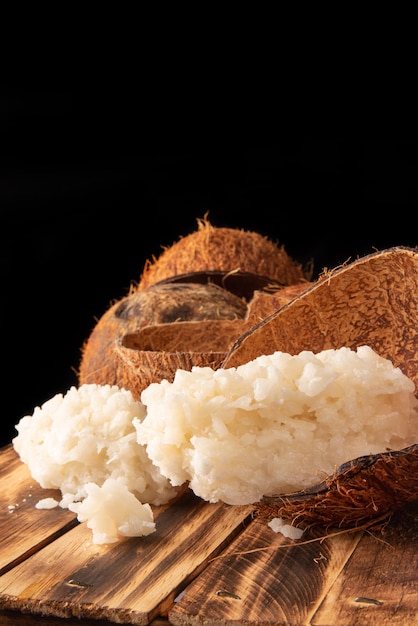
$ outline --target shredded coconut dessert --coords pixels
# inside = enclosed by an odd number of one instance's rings
[[[62,494],[60,506],[78,512],[80,521],[88,520],[95,533],[94,539],[101,543],[112,542],[121,536],[149,534],[154,528],[148,504],[160,505],[169,501],[178,491],[150,460],[144,445],[138,443],[133,420],[140,422],[145,414],[145,407],[139,402],[135,401],[130,391],[107,385],[86,384],[79,387],[71,387],[65,395],[58,394],[33,411],[33,415],[23,417],[15,427],[19,434],[11,441],[22,461],[27,464],[33,478],[44,488],[60,489]],[[102,512],[108,522],[102,526],[96,521]],[[109,522],[113,515],[114,523]],[[142,502],[147,503],[144,510]]]
[[[61,490],[60,507],[69,509],[93,531],[93,543],[112,543],[124,537],[145,536],[156,530],[151,505],[166,504],[179,493],[179,486],[187,484],[196,495],[209,502],[221,501],[233,505],[257,503],[266,495],[283,494],[312,486],[334,471],[341,464],[360,456],[402,449],[417,442],[418,428],[418,403],[413,382],[388,360],[381,357],[366,345],[353,350],[346,348],[325,350],[317,354],[307,351],[295,355],[279,352],[262,356],[238,367],[214,370],[208,367],[194,367],[191,371],[177,370],[173,382],[153,383],[143,390],[140,401],[136,401],[130,391],[109,385],[87,384],[70,388],[66,394],[58,394],[33,411],[33,415],[23,417],[16,426],[18,434],[11,443],[41,487]],[[44,498],[35,507],[49,510],[58,504],[54,498]],[[274,532],[288,532],[287,528],[275,525]]]
[[[295,355],[279,352],[262,356],[235,368],[213,370],[208,367],[195,367],[190,371],[178,370],[172,383],[166,380],[151,384],[142,392],[141,400],[145,407],[145,417],[133,419],[140,445],[145,444],[149,457],[162,474],[176,486],[187,482],[196,495],[210,502],[222,501],[229,504],[241,505],[260,501],[263,495],[286,493],[309,487],[333,472],[340,464],[360,456],[404,448],[417,441],[418,425],[418,399],[414,396],[415,385],[401,370],[366,345],[354,350],[347,348],[325,350],[317,354],[307,351]]]

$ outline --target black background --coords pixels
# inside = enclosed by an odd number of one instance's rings
[[[288,133],[272,134],[260,127],[251,136],[242,118],[230,133],[229,120],[207,114],[191,116],[186,108],[179,117],[162,104],[154,110],[142,110],[141,95],[63,86],[58,88],[3,89],[0,95],[1,321],[3,388],[1,414],[1,445],[9,443],[16,432],[13,426],[36,406],[77,383],[76,374],[82,344],[111,302],[127,294],[130,283],[138,280],[146,260],[161,253],[162,248],[197,229],[197,220],[206,214],[213,225],[255,230],[284,245],[288,253],[301,264],[314,261],[314,278],[323,270],[377,250],[399,245],[415,247],[418,243],[415,227],[417,208],[417,141],[408,137],[312,137]]]

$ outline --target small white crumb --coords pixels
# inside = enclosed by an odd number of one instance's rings
[[[295,539],[300,539],[303,534],[304,530],[300,528],[297,528],[291,525],[284,522],[283,518],[279,518],[275,517],[267,525],[276,533],[280,532],[284,536],[288,538]]]
[[[35,506],[36,509],[52,509],[58,506],[58,504],[59,504],[57,500],[53,498],[44,498],[37,502]]]
[[[10,513],[14,512],[16,507],[14,506],[16,505],[8,505],[8,507],[7,507]]]
[[[149,535],[156,530],[152,509],[148,503],[142,504],[128,489],[123,481],[108,478],[101,487],[93,483],[87,483],[85,487],[87,495],[81,502],[74,502],[68,505],[69,509],[77,514],[79,522],[87,522],[87,527],[93,531],[93,544],[113,543],[124,537],[136,537]]]

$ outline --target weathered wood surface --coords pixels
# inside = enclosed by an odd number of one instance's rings
[[[379,532],[365,533],[351,558],[324,599],[311,623],[317,626],[327,626],[334,623],[343,626],[379,626],[386,624],[393,626],[408,626],[418,624],[418,503],[414,503],[393,515],[391,521]]]
[[[362,532],[344,534],[321,540],[321,534],[312,534],[296,542],[290,541],[281,535],[273,532],[263,521],[256,520],[228,547],[221,557],[211,562],[201,576],[186,589],[183,596],[170,613],[172,624],[204,624],[206,619],[211,624],[309,624],[321,600],[326,594],[355,549]]]
[[[39,510],[35,508],[35,503],[44,498],[53,497],[59,500],[61,495],[59,491],[42,489],[31,476],[26,466],[22,463],[11,445],[0,450],[0,574],[6,571],[29,555],[48,543],[56,536],[66,531],[78,523],[75,514],[65,509],[58,507],[52,511]]]
[[[307,533],[298,541],[289,546],[289,541],[279,535],[272,539],[267,529],[257,519],[228,547],[221,557],[210,563],[200,577],[188,586],[169,614],[170,622],[176,625],[197,624],[243,624],[297,626],[303,625],[322,626],[380,626],[386,624],[408,626],[418,624],[418,506],[416,503],[399,512],[383,527],[364,531],[335,534],[325,538],[317,532]],[[258,547],[270,544],[270,549],[257,551]]]
[[[92,543],[90,530],[83,524],[78,524],[60,536],[50,533],[50,543],[36,541],[36,551],[0,577],[0,607],[60,617],[82,617],[113,620],[119,623],[149,624],[152,619],[167,612],[177,594],[188,581],[241,530],[246,519],[251,513],[252,507],[232,507],[221,504],[209,504],[197,498],[189,490],[170,507],[156,507],[154,511],[158,531],[146,537],[127,539],[116,544],[98,545]],[[43,519],[48,528],[47,537],[51,524],[55,529],[58,524],[51,521],[59,510],[38,511],[35,535]],[[30,537],[29,527],[24,529]]]
[[[116,544],[96,545],[92,543],[91,531],[83,524],[78,524],[73,514],[63,509],[37,510],[33,506],[41,498],[59,493],[39,488],[10,446],[0,451],[0,528],[2,539],[0,546],[0,625],[28,626],[43,624],[51,626],[103,626],[113,623],[164,625],[224,625],[343,626],[418,625],[418,502],[398,512],[381,528],[344,532],[329,531],[326,537],[318,530],[306,531],[300,540],[293,541],[273,532],[263,520],[251,517],[251,507],[232,507],[204,502],[188,492],[170,506],[154,508],[157,531],[148,537],[127,539]],[[11,513],[7,507],[17,505]]]

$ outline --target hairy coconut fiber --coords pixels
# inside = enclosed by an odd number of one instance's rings
[[[151,285],[169,278],[191,272],[218,271],[229,273],[243,272],[265,277],[284,285],[294,284],[306,278],[300,265],[293,260],[285,251],[284,246],[280,247],[266,237],[256,232],[230,228],[219,228],[211,225],[207,219],[198,220],[198,230],[181,238],[170,246],[165,248],[158,258],[154,257],[151,261],[147,261],[137,287],[138,291],[145,289]]]
[[[326,349],[346,347],[355,348],[361,345],[368,345],[380,355],[391,360],[395,366],[399,366],[406,375],[417,383],[418,369],[418,250],[398,247],[374,253],[328,273],[319,279],[294,299],[266,318],[239,338],[225,359],[224,367],[233,367],[249,361],[263,354],[270,354],[277,350],[296,354],[306,349],[316,353]]]
[[[101,384],[120,384],[114,364],[114,342],[127,334],[145,326],[165,323],[177,324],[186,321],[199,321],[207,319],[243,319],[247,312],[247,306],[244,300],[215,284],[174,283],[170,284],[156,284],[141,292],[133,292],[111,305],[97,323],[83,346],[78,374],[78,384],[92,383]]]
[[[244,319],[222,319],[185,322],[177,324],[161,324],[145,327],[133,333],[129,333],[114,343],[114,355],[113,359],[118,385],[130,390],[135,398],[139,400],[142,390],[150,384],[165,379],[172,383],[177,369],[190,371],[193,366],[210,367],[215,370],[220,366],[233,342],[241,335],[246,327]]]
[[[306,281],[280,288],[271,288],[267,290],[259,290],[255,291],[248,305],[248,309],[246,319],[250,327],[255,326],[269,316],[274,313],[279,309],[293,300],[310,287],[313,283]]]
[[[404,247],[396,247],[368,255],[325,275],[300,295],[255,326],[242,334],[228,354],[221,367],[234,367],[247,362],[263,354],[270,354],[277,350],[295,354],[307,349],[316,353],[326,349],[337,349],[345,346],[354,349],[362,345],[368,345],[382,357],[387,358],[418,386],[418,250]],[[387,516],[403,505],[418,498],[418,442],[414,446],[395,452],[384,451],[380,454],[349,460],[321,484],[296,494],[282,494],[267,497],[257,505],[258,514],[288,518],[303,525],[332,525],[342,527],[352,527]]]
[[[345,463],[338,468],[335,473],[319,484],[309,489],[292,494],[264,497],[263,501],[255,504],[255,508],[261,517],[281,517],[291,519],[295,525],[312,526],[337,526],[341,528],[354,528],[383,519],[396,510],[417,499],[418,473],[418,443],[402,450],[360,457]]]

